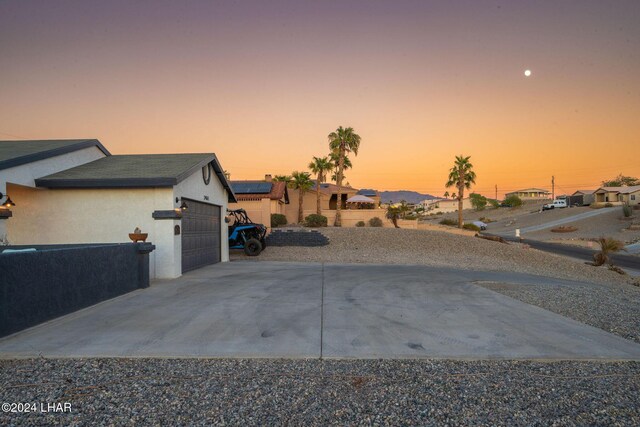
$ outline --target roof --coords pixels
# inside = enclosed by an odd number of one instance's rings
[[[274,200],[281,200],[284,196],[285,204],[289,203],[288,193],[286,183],[284,182],[248,181],[231,181],[231,185],[238,201],[255,201],[267,198]]]
[[[377,191],[373,189],[360,189],[357,193],[357,195],[360,195],[370,197],[374,197],[379,195]]]
[[[320,183],[320,190],[322,193],[333,194],[338,192],[338,186],[332,183]],[[342,185],[342,193],[345,194],[348,192],[356,192],[356,189],[349,186]],[[314,184],[310,191],[317,191],[317,184],[314,180]]]
[[[577,190],[572,194],[574,195],[579,193],[585,195],[593,194],[596,190]]]
[[[14,140],[0,141],[0,170],[22,165],[76,151],[90,147],[96,147],[102,151],[106,156],[110,156],[109,151],[96,139],[70,139],[68,140]]]
[[[212,153],[198,153],[196,154],[159,154],[137,155],[112,155],[69,169],[40,178],[35,180],[36,186],[51,188],[133,188],[156,187],[173,187],[210,163],[216,175],[228,193],[229,201],[236,201],[235,195],[227,180],[216,156]]]
[[[601,187],[594,191],[598,192],[602,190],[605,192],[611,192],[625,194],[634,193],[632,192],[640,191],[640,185],[636,185],[638,186],[632,186],[610,187]]]
[[[536,192],[549,193],[551,192],[545,189],[535,188],[528,188],[526,189],[517,190],[506,193],[506,194],[510,194],[522,192]]]

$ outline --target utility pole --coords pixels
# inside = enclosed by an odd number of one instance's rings
[[[496,202],[498,199],[498,195],[497,197],[498,192],[498,188],[496,183],[495,188],[495,198]]]
[[[556,177],[552,176],[552,181],[551,179],[552,187],[552,200],[555,200],[555,178]]]

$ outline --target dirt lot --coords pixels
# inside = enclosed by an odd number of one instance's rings
[[[267,247],[259,257],[251,258],[247,257],[240,251],[231,251],[232,259],[248,259],[253,260],[351,263],[410,264],[438,266],[454,266],[460,268],[483,270],[513,271],[595,283],[608,283],[619,284],[628,283],[631,279],[606,269],[589,266],[581,262],[529,248],[525,245],[515,244],[504,244],[485,240],[474,237],[427,230],[388,229],[378,228],[333,228],[329,227],[319,230],[331,240],[329,245],[318,247]]]

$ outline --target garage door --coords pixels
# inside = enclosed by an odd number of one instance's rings
[[[188,207],[183,213],[182,222],[182,273],[192,270],[221,261],[221,224],[220,207],[190,200],[185,200]]]

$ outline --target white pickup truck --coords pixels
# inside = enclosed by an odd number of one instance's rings
[[[549,210],[557,208],[565,208],[569,205],[567,205],[567,201],[563,199],[556,199],[551,203],[543,205],[542,210]]]

